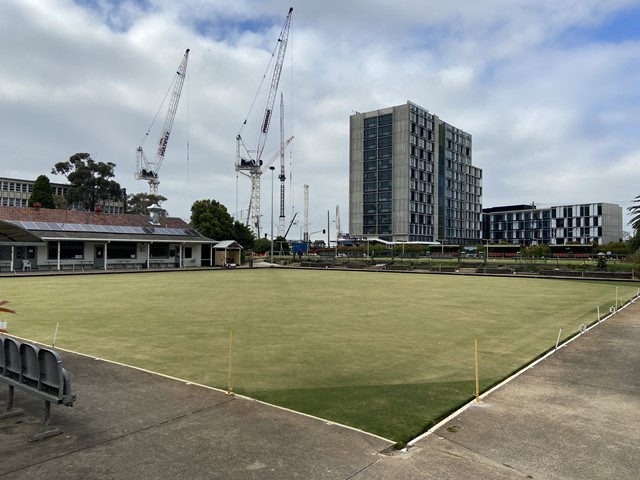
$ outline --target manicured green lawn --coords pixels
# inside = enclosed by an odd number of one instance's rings
[[[578,281],[368,272],[314,271],[279,269],[0,278],[0,299],[7,299],[18,314],[7,318],[10,334],[50,344],[59,321],[56,346],[225,389],[228,375],[230,338],[232,332],[231,382],[234,392],[349,425],[401,442],[410,440],[474,395],[474,336],[479,340],[481,389],[486,389],[555,345],[560,327],[565,339],[577,331],[581,323],[595,323],[598,305],[602,316],[615,304],[616,291],[625,302],[639,290],[636,284]]]

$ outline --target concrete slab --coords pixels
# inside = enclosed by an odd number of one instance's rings
[[[483,403],[468,409],[442,426],[433,436],[418,444],[425,449],[444,440],[469,451],[530,478],[561,479],[638,478],[640,467],[640,364],[640,305],[632,305],[588,332],[486,398]]]
[[[472,405],[406,451],[388,450],[392,442],[334,424],[214,390],[76,354],[61,351],[63,363],[72,376],[72,384],[79,397],[74,407],[52,406],[51,423],[65,433],[36,443],[27,440],[44,428],[40,424],[42,403],[16,390],[15,407],[25,409],[26,415],[0,420],[0,478],[23,479],[150,479],[173,478],[208,479],[351,479],[355,480],[448,479],[568,479],[637,478],[640,470],[640,336],[640,303],[626,308],[485,398],[482,404]],[[0,410],[6,401],[6,388],[0,388]]]
[[[55,478],[79,479],[102,478],[135,478],[139,480],[166,478],[274,479],[293,478],[345,479],[376,461],[380,452],[390,446],[391,442],[326,422],[213,390],[126,367],[61,351],[63,364],[72,375],[72,385],[79,397],[74,407],[53,406],[50,424],[63,430],[63,434],[38,442],[28,442],[33,435],[43,430],[39,419],[42,403],[22,392],[15,391],[15,406],[25,410],[27,415],[0,420],[0,444],[2,448],[0,476],[14,479]],[[1,389],[0,402],[6,402],[6,389]]]

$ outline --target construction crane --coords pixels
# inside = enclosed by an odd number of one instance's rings
[[[138,180],[146,180],[150,188],[150,195],[158,196],[159,176],[159,171],[163,161],[182,90],[186,75],[188,57],[190,49],[186,49],[184,56],[172,83],[173,90],[163,130],[159,139],[158,147],[156,153],[155,160],[149,161],[144,153],[142,145],[148,136],[157,116],[153,120],[140,145],[137,149],[137,166],[135,177]]]
[[[260,223],[261,219],[260,200],[260,181],[262,173],[267,169],[269,165],[263,165],[262,155],[265,145],[273,110],[286,50],[293,8],[291,6],[282,29],[274,54],[276,59],[271,83],[266,102],[263,120],[261,124],[254,158],[251,157],[250,151],[246,146],[242,138],[242,132],[248,120],[245,120],[240,132],[237,136],[237,150],[235,170],[251,179],[251,194],[247,219],[247,223],[260,237]],[[281,150],[285,147],[281,144]]]
[[[280,184],[280,210],[278,230],[278,236],[286,238],[286,233],[284,228],[285,226],[285,182],[286,178],[285,171],[285,159],[284,138],[284,97],[281,92],[280,111],[280,142],[281,146],[280,151],[280,172],[279,176]]]
[[[259,181],[259,176],[266,172],[269,168],[281,154],[280,152],[285,150],[288,145],[293,141],[294,137],[289,137],[284,143],[283,142],[278,150],[266,163],[262,162],[262,166],[258,169],[256,169]],[[254,199],[252,194],[250,198],[249,206],[248,210],[247,223],[252,220],[251,212],[255,212],[256,209],[252,203]],[[260,235],[259,228],[260,228],[259,224],[254,224],[256,227],[256,231],[258,238]],[[259,208],[257,210],[259,213]]]

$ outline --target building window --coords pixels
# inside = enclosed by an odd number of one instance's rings
[[[364,208],[364,214],[375,214],[377,213],[377,209],[376,204],[365,204],[363,208]]]
[[[384,148],[381,148],[378,152],[378,158],[382,159],[383,158],[390,158],[392,155],[392,149],[388,147]]]
[[[372,117],[368,118],[365,118],[364,120],[364,124],[365,128],[368,128],[377,126],[378,120],[378,118],[376,117]]]
[[[84,259],[84,242],[80,241],[60,241],[60,259]],[[48,242],[48,260],[54,260],[58,258],[58,242]]]
[[[385,114],[387,115],[382,115],[378,117],[378,122],[380,126],[393,124],[392,123],[392,114]]]
[[[366,150],[373,149],[377,148],[377,139],[373,138],[375,139],[366,139],[364,142],[364,149]]]
[[[392,126],[390,125],[387,125],[379,127],[378,131],[378,135],[381,136],[388,136],[392,134]]]
[[[390,158],[386,159],[380,159],[378,162],[378,168],[381,169],[390,169],[392,166],[392,162]]]
[[[154,243],[150,245],[149,254],[151,258],[169,258],[169,244],[162,244]]]
[[[380,137],[378,140],[378,145],[380,148],[389,147],[392,145],[392,137],[388,136],[386,137]]]
[[[114,242],[109,244],[107,251],[108,258],[119,259],[123,259],[136,258],[137,250],[137,246],[135,242]]]
[[[372,183],[365,183],[364,186],[364,191],[365,193],[369,193],[376,192],[377,190],[377,184],[374,182],[370,182]]]

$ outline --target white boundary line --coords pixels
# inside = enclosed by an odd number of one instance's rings
[[[91,359],[96,361],[100,361],[140,371],[146,373],[162,377],[188,385],[192,385],[206,389],[222,393],[227,394],[226,390],[187,380],[135,366],[82,353],[75,351],[57,347],[51,347],[50,345],[21,337],[10,335],[23,341],[27,341],[41,345],[47,348],[51,348]],[[272,404],[250,397],[232,392],[229,397],[235,397],[241,399],[258,403],[279,410],[316,420],[330,426],[335,425],[339,427],[347,429],[388,442],[390,447],[397,443],[387,438],[347,425],[332,421],[277,405]]]
[[[101,361],[159,376],[186,384],[196,386],[226,394],[226,390],[190,381],[138,367],[58,347],[51,347],[46,344],[15,336],[19,339],[32,342],[52,348],[92,359],[97,361]],[[319,421],[329,425],[334,425],[367,435],[388,442],[392,445],[398,443],[389,439],[349,426],[304,413],[300,412],[235,393],[232,393],[234,397],[256,402],[279,410],[299,415]],[[560,344],[554,349],[504,380],[479,396],[479,399],[483,399],[495,391],[516,378],[568,344],[579,338],[582,334],[578,333]],[[474,399],[433,426],[425,432],[407,443],[407,447],[411,447],[421,440],[432,434],[452,419],[476,404]],[[640,297],[636,296],[612,313],[599,320],[586,329],[584,333],[599,325],[603,322],[614,316],[617,312],[626,308]]]
[[[559,350],[583,335],[579,333],[559,344],[557,349],[552,349],[543,356],[536,360],[490,389],[479,396],[479,399],[483,399],[495,391],[535,366]],[[469,408],[478,404],[474,399],[457,410],[430,428],[424,433],[407,443],[408,448],[414,445],[418,442],[433,433],[454,418],[458,416]],[[623,305],[614,312],[599,320],[586,329],[584,333],[599,325],[615,315],[618,311],[622,310],[636,301],[640,297],[636,296],[627,303]]]

